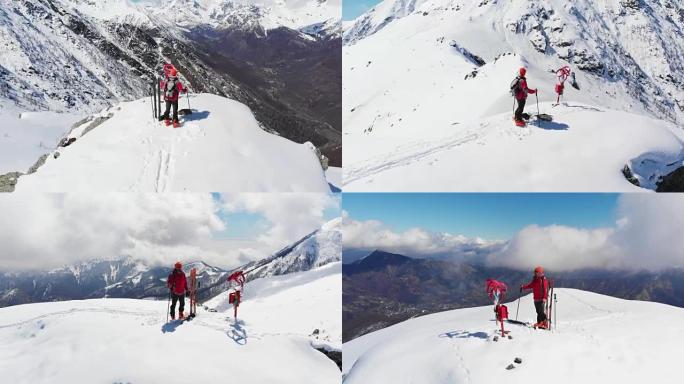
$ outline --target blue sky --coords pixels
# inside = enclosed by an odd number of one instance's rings
[[[540,193],[524,194],[519,193],[503,194],[482,193],[478,194],[407,194],[403,193],[391,194],[376,194],[350,193],[343,196],[343,210],[347,211],[352,219],[360,221],[371,220],[378,220],[397,231],[418,227],[435,232],[445,232],[473,237],[504,240],[508,239],[521,229],[532,224],[543,226],[556,224],[589,229],[611,226],[615,224],[618,194],[544,194]]]
[[[213,233],[214,239],[235,240],[252,240],[265,233],[272,225],[266,217],[261,213],[255,213],[242,210],[230,212],[226,210],[221,210],[216,215],[227,225],[224,231]],[[340,211],[338,207],[327,207],[323,213],[323,220],[328,221],[340,216]],[[213,192],[212,197],[217,202],[221,202],[221,195]],[[336,195],[339,199],[339,194]]]
[[[381,0],[343,0],[342,4],[342,16],[343,20],[352,20],[356,18],[371,8],[375,5],[381,2]]]

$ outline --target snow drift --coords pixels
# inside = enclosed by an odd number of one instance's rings
[[[192,96],[193,114],[182,117],[182,127],[174,129],[154,120],[149,99],[126,102],[106,110],[73,129],[67,137],[77,139],[67,147],[56,149],[35,173],[20,177],[16,191],[66,192],[85,191],[107,191],[136,192],[140,191],[177,192],[238,191],[242,192],[275,191],[284,192],[293,191],[326,192],[330,190],[314,147],[311,143],[299,144],[263,131],[247,106],[232,100],[209,94],[201,94]]]
[[[70,383],[77,382],[100,383],[128,382],[205,383],[226,380],[233,382],[264,383],[338,383],[340,379],[339,367],[314,347],[339,348],[341,343],[341,316],[339,302],[341,291],[340,263],[334,263],[311,271],[285,276],[263,279],[247,284],[237,325],[226,310],[224,293],[206,304],[208,309],[218,309],[215,313],[199,307],[197,318],[182,324],[165,324],[166,302],[125,299],[101,299],[20,305],[0,310],[0,371],[6,379],[14,383]],[[319,329],[318,336],[311,335],[315,329]]]
[[[677,6],[664,4],[641,6],[615,0],[569,2],[550,0],[519,2],[438,0],[434,1],[387,0],[363,15],[345,30],[343,56],[344,189],[355,191],[395,190],[400,191],[446,190],[471,191],[631,191],[636,190],[620,172],[627,164],[636,175],[642,187],[653,189],[662,174],[684,165],[681,122],[684,117],[684,39]],[[533,118],[527,129],[515,129],[512,119],[513,100],[508,87],[522,65],[528,68],[529,87],[539,89],[540,112],[554,115],[555,123],[537,126]],[[581,90],[566,86],[563,105],[553,109],[555,70],[567,64],[575,71]],[[530,114],[538,113],[534,94],[525,107]]]
[[[574,289],[556,289],[558,321],[557,328],[550,332],[511,324],[505,324],[513,338],[493,341],[493,336],[497,328],[491,306],[448,311],[413,319],[358,338],[343,345],[345,384],[377,382],[408,383],[526,383],[548,379],[556,383],[601,382],[642,383],[655,379],[668,380],[677,376],[679,368],[674,353],[684,341],[684,329],[680,326],[684,309],[656,303],[624,300]],[[529,294],[521,299],[519,320],[533,321],[535,317],[532,298]],[[516,302],[508,303],[509,315],[515,316]],[[514,358],[522,358],[522,363],[514,364]],[[508,364],[513,364],[515,368],[507,371]]]

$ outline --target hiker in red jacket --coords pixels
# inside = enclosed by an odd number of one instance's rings
[[[178,117],[178,103],[180,92],[186,93],[187,91],[177,77],[177,71],[174,67],[170,66],[168,72],[167,70],[165,80],[161,82],[161,89],[163,93],[166,107],[164,114],[160,118],[160,120],[164,120],[167,127],[171,122],[169,116],[172,106],[173,108],[173,125],[175,129],[180,125]]]
[[[549,283],[544,274],[544,270],[541,266],[537,266],[534,270],[534,279],[529,283],[520,287],[520,291],[531,289],[533,290],[533,298],[537,316],[537,322],[534,326],[537,328],[541,328],[548,329],[547,316],[545,312],[546,304],[548,297]]]
[[[534,94],[538,91],[535,89],[530,89],[527,84],[525,74],[526,76],[526,69],[523,67],[519,69],[519,76],[517,76],[512,87],[511,88],[513,92],[518,106],[515,112],[514,120],[517,126],[524,127],[525,123],[523,119],[523,113],[526,102],[527,96],[529,94]]]
[[[172,302],[170,309],[171,320],[175,319],[175,307],[177,302],[179,301],[179,319],[184,320],[184,306],[185,304],[184,299],[188,286],[186,276],[182,269],[182,264],[176,261],[173,272],[168,276],[167,285],[171,292]]]

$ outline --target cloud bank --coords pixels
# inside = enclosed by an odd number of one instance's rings
[[[94,259],[105,259],[131,256],[152,265],[168,265],[177,260],[184,261],[202,260],[211,264],[228,268],[268,256],[280,248],[319,228],[325,220],[323,210],[339,208],[339,198],[322,194],[260,194],[226,195],[215,200],[210,194],[110,194],[100,195],[78,194],[5,194],[0,196],[0,270],[47,269]],[[217,235],[231,231],[230,213],[247,212],[262,215],[259,234],[252,239],[226,239]]]
[[[391,230],[383,223],[376,221],[357,222],[350,218],[344,220],[343,240],[345,249],[381,249],[405,254],[409,256],[430,257],[447,254],[462,255],[465,249],[472,255],[483,255],[483,259],[488,265],[527,270],[539,264],[556,271],[568,271],[582,269],[601,269],[660,270],[684,266],[684,196],[673,194],[658,195],[652,194],[626,194],[619,197],[615,224],[604,228],[578,228],[560,225],[542,226],[532,224],[522,229],[506,242],[495,242],[478,239],[467,239],[460,235],[438,234],[416,228],[401,233]]]
[[[411,228],[402,232],[396,232],[381,222],[376,220],[358,221],[351,218],[347,213],[342,212],[343,222],[342,232],[344,248],[349,249],[364,249],[371,250],[380,249],[385,251],[403,254],[413,257],[467,258],[486,254],[502,245],[501,241],[490,241],[478,238],[470,238],[460,235],[445,233],[435,233],[419,228]]]

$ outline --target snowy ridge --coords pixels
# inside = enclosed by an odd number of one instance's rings
[[[462,382],[485,383],[493,382],[528,383],[542,377],[552,377],[555,383],[611,381],[636,384],[650,380],[655,376],[665,378],[676,377],[678,366],[672,363],[672,353],[684,340],[684,330],[679,325],[684,309],[655,303],[624,300],[574,289],[556,289],[558,326],[551,332],[506,323],[506,329],[511,331],[512,339],[493,340],[496,329],[491,306],[449,311],[415,318],[352,340],[343,345],[345,384],[380,382],[432,384]],[[533,321],[535,317],[531,294],[521,299],[519,321]],[[658,332],[643,331],[645,325],[657,320]],[[516,316],[516,301],[507,304],[510,316]],[[519,365],[512,362],[517,356],[523,360]],[[511,370],[506,369],[509,364],[515,367]]]
[[[67,137],[77,139],[70,146],[53,151],[42,166],[35,173],[21,177],[16,187],[17,191],[152,191],[159,192],[182,191],[315,191],[326,192],[330,190],[313,145],[309,143],[298,144],[262,130],[248,107],[233,100],[209,94],[201,94],[192,96],[193,104],[203,109],[182,118],[183,126],[175,129],[153,120],[149,98],[128,102],[104,111],[88,122],[78,127]]]
[[[163,301],[123,299],[100,299],[23,305],[0,309],[0,354],[5,378],[17,384],[91,382],[158,382],[160,373],[168,370],[168,361],[187,361],[189,355],[201,360],[200,369],[183,366],[162,380],[167,383],[214,382],[218,376],[234,381],[260,383],[339,383],[340,372],[336,364],[314,348],[315,344],[324,343],[340,346],[341,315],[338,303],[341,292],[339,263],[316,271],[306,272],[288,280],[278,277],[247,284],[237,323],[232,320],[232,314],[225,309],[213,313],[199,307],[197,317],[190,322],[165,324],[167,303]],[[315,328],[319,330],[317,338],[312,335]],[[265,362],[269,362],[270,369],[263,369]],[[64,364],[64,358],[70,359],[71,364]],[[225,297],[216,298],[217,305]],[[225,362],[240,361],[238,365]],[[161,350],[165,358],[159,358]]]
[[[683,164],[681,136],[684,111],[684,29],[681,22],[684,8],[671,0],[649,5],[612,0],[567,2],[554,0],[541,0],[522,2],[490,1],[475,2],[438,0],[421,2],[386,1],[355,21],[344,33],[343,112],[345,173],[343,182],[347,190],[449,190],[480,191],[485,184],[488,190],[557,190],[558,184],[546,182],[551,172],[577,173],[571,191],[634,190],[620,172],[626,164],[638,177],[642,187],[653,188],[661,175]],[[529,86],[539,89],[539,112],[554,115],[554,123],[538,127],[533,118],[527,129],[515,129],[510,119],[513,102],[507,89],[521,66],[527,67]],[[579,91],[566,84],[562,108],[554,108],[556,69],[568,64],[576,75]],[[578,148],[595,145],[595,132],[609,140],[602,149],[616,158],[603,162],[603,157],[580,157]],[[622,128],[633,124],[633,114],[651,117],[640,127],[626,127],[632,131],[630,150],[622,147]],[[502,165],[508,170],[474,173],[465,164],[477,164],[493,168]],[[610,124],[593,124],[597,112],[617,113]],[[520,149],[525,156],[497,161],[511,147]],[[543,180],[516,185],[518,175],[531,173]],[[537,113],[536,98],[531,94],[525,110],[532,115]],[[446,148],[463,154],[457,163],[452,156],[442,156]],[[538,150],[567,148],[568,152],[549,151],[550,157],[537,155]],[[671,136],[657,143],[649,139],[652,130],[657,137]],[[494,136],[510,136],[506,142]],[[565,120],[572,109],[573,121]],[[555,162],[554,167],[545,167],[548,161]],[[404,172],[384,172],[390,168]],[[643,155],[651,158],[642,164]]]
[[[252,271],[247,274],[247,279],[252,280],[260,278],[280,275],[309,270],[341,260],[342,251],[341,230],[342,218],[336,218],[324,224],[321,229],[317,230],[298,241],[277,252],[272,256],[263,260],[245,265],[240,269]]]

